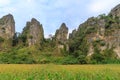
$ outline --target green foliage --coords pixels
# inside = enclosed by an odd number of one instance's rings
[[[91,28],[88,28],[87,32],[86,30],[86,34],[89,34],[94,33],[98,30],[95,29],[95,27],[88,26]]]
[[[16,46],[18,44],[18,40],[17,33],[15,33],[15,35],[13,37],[12,46]]]
[[[14,48],[12,50],[5,52],[1,53],[0,56],[0,63],[5,63],[10,64],[8,63],[21,64],[30,64],[35,63],[35,62],[30,54],[32,54],[30,52],[26,50],[27,51],[22,52],[24,53],[18,52],[20,51]]]
[[[64,57],[62,61],[61,59],[61,63],[64,64],[78,64],[79,63],[77,58],[76,58],[72,56],[66,56],[65,59]]]
[[[85,40],[85,35],[88,33],[94,32],[94,30],[95,29],[91,28],[87,31],[86,31],[84,27],[82,27],[78,30],[80,30],[78,34],[77,32],[77,36],[70,41],[70,54],[74,56],[77,60],[79,64],[86,64],[87,63],[86,58],[87,54],[88,56],[89,44],[87,42],[86,38]],[[90,29],[92,31],[88,32]]]
[[[98,53],[94,53],[92,56],[91,61],[91,63],[96,64],[102,63],[104,60],[104,56],[102,54]]]
[[[102,64],[113,63],[119,63],[119,59],[117,59],[117,57],[114,51],[113,50],[114,48],[113,47],[109,49],[109,48],[104,49],[106,50],[100,51],[98,47],[95,47],[94,49],[94,53],[91,57],[91,62],[89,63],[100,64],[98,63]]]
[[[27,39],[27,35],[25,34],[23,34],[17,37],[19,38],[17,39],[22,40],[23,43],[26,43]]]
[[[44,39],[42,43],[41,44],[42,48],[40,49],[43,51],[53,51],[55,48],[55,41],[50,39]]]
[[[113,17],[112,15],[109,15],[104,18],[105,20],[105,30],[106,28],[105,34],[106,36],[111,35],[112,31],[113,33],[115,28],[116,29],[120,28],[119,23],[119,17],[115,16],[117,17]]]
[[[108,49],[110,48],[106,48],[103,52],[103,53],[107,60],[109,58],[114,58],[112,59],[116,58],[115,52],[112,50],[115,48],[111,47],[113,48]]]
[[[104,14],[102,14],[98,16],[100,19],[105,19],[106,17],[106,15]]]
[[[100,42],[97,40],[98,41],[94,42],[94,53],[91,58],[91,63],[97,64],[102,63],[103,59],[104,61],[104,56],[102,55],[98,46],[96,42]]]
[[[0,43],[4,42],[4,40],[1,36],[0,39]]]
[[[77,58],[79,63],[82,64],[87,64],[86,56],[85,55],[81,55]]]

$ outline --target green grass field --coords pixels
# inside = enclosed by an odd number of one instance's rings
[[[1,64],[0,67],[0,80],[120,80],[120,65],[60,65],[48,64],[44,65],[38,64],[34,65],[34,64],[29,65],[25,64]]]

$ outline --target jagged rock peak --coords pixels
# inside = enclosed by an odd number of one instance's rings
[[[38,20],[37,22],[37,19],[33,18],[31,19],[31,23],[35,24],[33,23],[40,24]]]
[[[4,16],[3,17],[13,18],[13,15],[12,14],[8,14]]]
[[[66,43],[68,34],[68,28],[65,23],[62,23],[60,27],[56,32],[55,37],[56,41],[61,43],[64,44]]]
[[[68,30],[68,28],[65,23],[62,23],[60,29]]]
[[[33,45],[37,45],[38,44],[39,46],[40,41],[41,43],[44,38],[44,31],[42,25],[41,23],[40,25],[40,22],[34,18],[33,19],[32,17],[31,22],[27,22],[25,29],[24,28],[23,34],[27,35],[27,41],[29,46]],[[27,33],[26,34],[26,32],[27,32]]]
[[[33,18],[32,17],[31,22],[37,21],[35,18]]]
[[[15,25],[14,16],[13,18],[12,14],[10,14],[3,16],[0,20],[0,28],[1,26],[0,31],[0,35],[1,37],[6,39],[13,38],[13,37],[15,33]]]
[[[9,13],[10,14],[5,15],[8,17],[13,17],[13,15]]]
[[[10,14],[3,16],[2,19],[7,22],[7,21],[15,23],[14,18],[12,14]]]

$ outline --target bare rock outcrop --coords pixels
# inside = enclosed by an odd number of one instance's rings
[[[64,49],[65,51],[68,51],[68,28],[65,23],[62,23],[62,24],[58,30],[57,29],[55,34],[55,43],[57,48],[58,48],[56,49],[59,55],[61,53],[61,49]],[[66,50],[65,49],[66,49]]]
[[[56,42],[60,44],[66,44],[67,40],[68,33],[68,29],[65,23],[64,22],[56,32],[55,35]]]
[[[0,37],[4,38],[5,39],[12,39],[15,33],[15,22],[13,16],[11,14],[7,14],[9,15],[3,16],[0,20]]]
[[[27,39],[27,41],[26,41],[28,45],[28,46],[37,45],[41,45],[39,44],[43,41],[44,37],[44,33],[43,29],[42,24],[38,23],[40,22],[38,21],[34,18],[33,19],[32,17],[31,22],[27,22],[26,27],[24,29],[22,34],[25,35],[26,35]]]

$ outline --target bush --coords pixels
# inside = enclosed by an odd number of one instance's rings
[[[76,58],[72,56],[68,56],[64,58],[61,62],[63,64],[78,64],[79,63],[77,58]]]
[[[84,55],[82,55],[77,58],[79,63],[82,64],[86,64],[87,63],[86,58],[86,56]]]
[[[2,53],[1,52],[0,59],[0,63],[5,63],[9,64],[7,63],[14,64],[29,64],[36,63],[32,56],[31,56],[29,51],[27,51],[27,50],[22,53],[20,53],[18,52],[20,51],[15,48],[14,48],[9,51]]]
[[[104,59],[105,59],[103,55],[99,53],[95,53],[92,55],[91,62],[91,63],[96,64],[98,64],[103,63]]]

